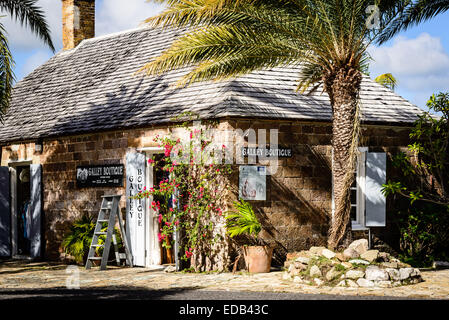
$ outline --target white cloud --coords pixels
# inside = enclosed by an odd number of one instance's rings
[[[368,50],[374,60],[371,64],[370,69],[372,77],[388,72],[391,73],[398,79],[399,85],[398,92],[408,92],[407,97],[414,103],[420,106],[424,105],[430,95],[435,92],[441,91],[445,91],[449,89],[449,55],[445,50],[441,42],[440,38],[432,36],[426,33],[421,33],[418,37],[410,39],[403,37],[397,37],[391,46],[385,47],[372,47]]]
[[[143,0],[129,0],[125,1],[121,0],[103,0],[103,2],[97,2],[96,11],[97,9],[96,30],[97,35],[99,36],[124,30],[136,28],[147,18],[156,14],[162,10],[162,6]]]

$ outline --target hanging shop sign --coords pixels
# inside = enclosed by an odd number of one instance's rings
[[[252,156],[256,156],[260,158],[261,159],[267,159],[275,157],[280,158],[289,158],[293,156],[293,153],[292,148],[278,147],[280,148],[274,148],[248,147],[242,147],[241,152],[242,156],[245,157]]]
[[[121,163],[116,165],[104,165],[82,166],[78,166],[76,170],[76,179],[78,188],[91,187],[123,187],[124,167]]]
[[[239,198],[245,200],[257,200],[266,201],[266,166],[239,166]]]

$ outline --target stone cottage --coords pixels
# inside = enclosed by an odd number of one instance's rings
[[[63,25],[64,49],[17,84],[14,90],[11,105],[0,131],[1,160],[0,177],[0,256],[29,256],[33,258],[58,259],[62,257],[61,240],[72,221],[87,213],[94,216],[98,213],[102,194],[124,194],[130,183],[126,177],[133,173],[143,182],[137,187],[152,186],[156,178],[146,160],[162,151],[153,140],[155,136],[173,133],[173,116],[189,111],[199,115],[201,119],[216,119],[221,130],[278,129],[278,142],[288,153],[279,158],[279,168],[275,174],[265,179],[261,196],[252,202],[264,221],[263,238],[276,245],[275,254],[279,261],[290,251],[302,250],[314,245],[324,245],[332,212],[331,145],[331,110],[327,95],[319,91],[309,95],[295,93],[299,67],[287,67],[261,71],[228,81],[198,83],[179,90],[171,86],[186,70],[181,70],[156,77],[147,77],[135,72],[164,49],[179,35],[179,31],[142,28],[94,38],[95,2],[85,0],[63,0]],[[396,210],[380,193],[381,184],[394,175],[389,160],[389,155],[407,147],[409,131],[421,110],[393,92],[364,77],[361,92],[362,129],[355,183],[351,193],[353,230],[367,236],[374,234],[387,245],[395,235],[390,216]],[[145,206],[141,222],[129,217],[129,199],[124,196],[120,203],[129,227],[134,260],[137,267],[161,264],[153,230],[155,220],[151,207]],[[99,168],[110,171],[107,180],[82,183]],[[242,170],[232,181],[237,187]],[[251,164],[245,166],[251,176]],[[230,260],[221,263],[224,269]]]

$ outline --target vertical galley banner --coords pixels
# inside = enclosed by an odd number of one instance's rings
[[[239,166],[239,198],[245,200],[255,200],[266,201],[266,166]]]
[[[145,189],[145,155],[141,153],[128,153],[126,156],[126,232],[133,257],[134,265],[141,266],[145,266],[145,217],[146,199],[130,199]]]

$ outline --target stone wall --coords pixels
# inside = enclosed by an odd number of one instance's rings
[[[331,125],[324,123],[318,123],[240,120],[229,119],[220,123],[219,129],[268,129],[279,129],[279,144],[293,148],[293,157],[280,159],[278,171],[267,179],[267,200],[253,202],[264,226],[261,236],[265,241],[276,246],[275,255],[275,263],[282,264],[288,251],[306,250],[312,246],[325,246],[331,211]],[[2,147],[2,166],[8,165],[8,161],[30,160],[34,163],[43,165],[45,244],[45,259],[59,259],[62,253],[60,245],[63,236],[73,220],[86,213],[96,217],[99,209],[101,194],[124,194],[124,188],[102,188],[76,189],[76,167],[80,165],[90,165],[120,163],[124,164],[126,153],[138,147],[155,146],[154,137],[166,135],[171,131],[166,127],[155,127],[146,129],[125,130],[49,139],[43,139],[43,153],[34,153],[34,143],[21,143]],[[398,128],[364,127],[362,145],[369,146],[370,151],[383,151],[392,154],[407,145],[408,130]],[[238,167],[231,178],[231,185],[236,199],[235,190],[238,185]],[[389,224],[386,228],[379,228],[379,238],[388,233],[391,229]],[[123,196],[120,206],[125,211],[125,200]],[[394,174],[388,164],[388,177]]]

